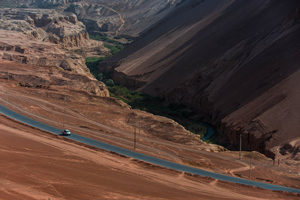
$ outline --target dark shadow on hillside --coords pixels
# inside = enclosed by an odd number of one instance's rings
[[[193,24],[204,18],[215,10],[220,5],[224,4],[228,0],[214,0],[206,1],[201,0],[197,1],[189,1],[191,2],[184,1],[178,5],[177,4],[177,9],[175,8],[174,12],[169,13],[166,17],[152,26],[147,29],[137,40],[130,44],[122,51],[110,58],[99,64],[103,66],[111,65],[112,63],[116,63],[124,59],[138,51],[144,47],[148,45],[160,37],[166,34],[169,34],[176,30],[182,26],[186,26],[190,24]],[[196,5],[195,2],[199,2]]]
[[[211,81],[222,78],[223,73],[230,73],[232,68],[237,68],[231,76],[216,92],[213,98],[217,110],[221,110],[221,115],[227,115],[250,102],[267,91],[298,70],[299,66],[295,64],[300,60],[298,53],[300,40],[299,36],[300,30],[295,31],[283,37],[272,44],[266,43],[261,52],[256,49],[268,37],[272,37],[274,31],[281,33],[279,29],[287,16],[294,13],[295,9],[300,6],[300,2],[294,1],[289,4],[282,2],[270,2],[270,5],[260,12],[250,17],[253,12],[262,6],[256,1],[248,2],[239,1],[228,8],[222,16],[206,27],[185,43],[173,51],[169,53],[163,58],[153,63],[152,67],[163,64],[172,66],[169,70],[148,85],[143,88],[143,91],[153,94],[158,87],[160,91],[166,92],[164,97],[172,100],[174,93],[182,92],[182,98],[179,103],[189,103],[194,107],[204,93],[206,88],[212,83],[207,81],[200,82],[198,86],[189,91],[189,88],[184,88],[189,78],[193,82],[197,78],[201,79],[201,76],[206,76],[207,80]],[[212,64],[218,59],[224,55],[229,50],[234,48],[242,42],[244,42],[244,49],[235,55],[229,56],[229,61],[225,56],[223,62]],[[188,47],[190,47],[178,57],[174,57],[179,51]],[[173,58],[171,62],[165,62],[168,58]],[[199,78],[195,74],[199,71]],[[256,56],[254,52],[258,52]]]

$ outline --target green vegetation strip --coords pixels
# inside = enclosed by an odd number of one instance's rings
[[[113,55],[117,53],[121,50],[124,49],[124,45],[121,43],[115,40],[108,38],[110,37],[104,36],[94,35],[90,35],[90,38],[94,40],[96,40],[103,41],[104,43],[104,47],[105,47],[111,50],[111,54]],[[115,36],[116,39],[120,39],[120,37]]]
[[[110,92],[111,96],[119,99],[130,105],[133,109],[139,109],[153,114],[167,117],[172,119],[176,121],[192,132],[200,135],[203,137],[208,131],[206,126],[200,122],[201,120],[197,118],[197,112],[191,111],[185,106],[181,104],[172,103],[167,106],[163,105],[164,99],[139,92],[130,90],[123,86],[115,85],[113,86],[107,86]]]
[[[115,85],[112,79],[112,72],[108,73],[101,73],[98,66],[100,62],[106,59],[107,57],[90,57],[86,59],[86,64],[89,69],[94,76],[100,81],[102,81],[106,84],[111,96],[119,99],[123,101],[135,109],[139,109],[156,115],[164,116],[170,118],[174,120],[183,126],[188,130],[199,135],[202,139],[208,132],[208,126],[201,123],[202,119],[198,117],[198,113],[189,109],[183,105],[172,103],[166,106],[164,104],[164,99],[157,97],[152,96],[144,93],[133,91],[123,86]],[[111,54],[114,55],[125,47],[118,42],[105,36],[95,35],[97,36],[90,36],[91,39],[103,41],[105,47],[111,50]],[[213,142],[217,138],[215,133],[207,142]]]

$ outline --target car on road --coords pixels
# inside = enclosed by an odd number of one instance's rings
[[[68,129],[64,129],[62,132],[63,135],[70,136],[71,134],[71,133]]]

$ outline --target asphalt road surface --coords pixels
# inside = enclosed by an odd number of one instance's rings
[[[275,190],[291,192],[299,193],[300,195],[300,190],[298,189],[291,188],[275,185],[244,179],[225,175],[211,172],[199,169],[176,163],[171,162],[157,158],[149,156],[129,150],[108,144],[95,140],[72,133],[72,135],[67,137],[73,140],[87,144],[96,147],[109,151],[115,152],[120,154],[140,160],[154,164],[172,169],[178,170],[184,172],[200,175],[206,177],[211,177],[219,180],[242,184],[249,185],[271,190]],[[29,125],[55,134],[61,135],[62,130],[45,124],[34,120],[19,114],[1,105],[0,106],[0,113],[1,113],[9,117]]]

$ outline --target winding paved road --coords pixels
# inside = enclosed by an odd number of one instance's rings
[[[202,122],[201,123],[205,126],[206,126],[208,130],[206,135],[205,136],[202,140],[202,141],[206,141],[207,140],[213,135],[214,131],[214,130],[209,124]]]
[[[275,190],[291,192],[299,193],[300,195],[300,190],[298,189],[291,188],[275,185],[259,182],[249,180],[215,173],[199,169],[176,163],[171,162],[157,158],[149,156],[129,150],[111,145],[95,140],[75,134],[73,134],[67,138],[80,142],[100,148],[105,150],[114,152],[134,158],[140,160],[172,169],[178,170],[184,172],[200,175],[206,177],[211,177],[219,180],[242,184],[249,185],[271,190]],[[62,130],[45,124],[34,120],[19,114],[1,105],[0,106],[0,113],[1,113],[9,117],[37,128],[53,133],[60,135]]]

